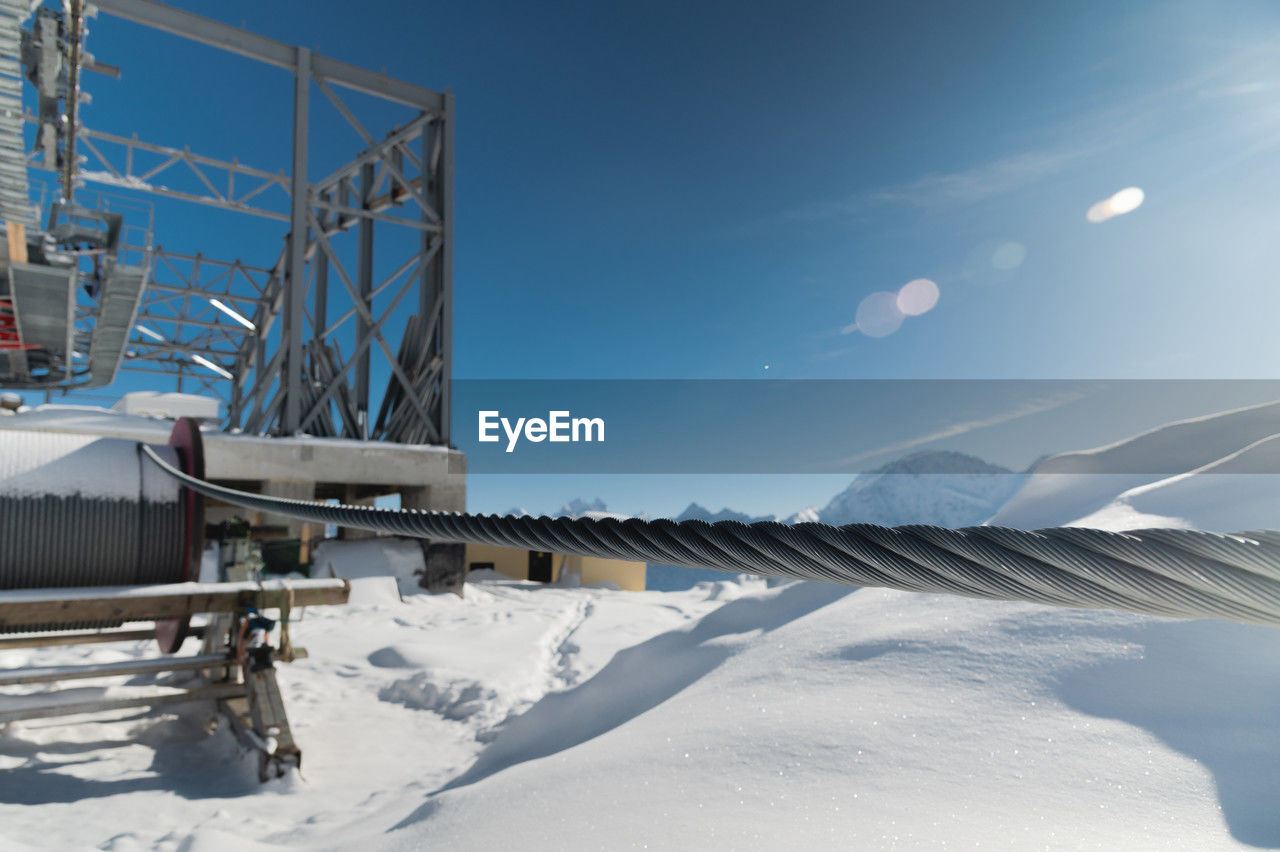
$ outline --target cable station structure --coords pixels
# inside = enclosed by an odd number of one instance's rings
[[[215,394],[225,403],[224,428],[262,435],[307,435],[448,446],[452,336],[454,97],[149,0],[70,0],[63,11],[37,7],[29,28],[23,28],[32,7],[24,0],[2,0],[0,7],[0,210],[8,228],[10,286],[0,297],[0,387],[65,392],[108,385],[120,370],[164,376]],[[80,104],[87,99],[85,77],[94,73],[119,77],[122,70],[97,60],[86,49],[87,17],[92,10],[251,59],[293,75],[289,168],[274,171],[129,134],[85,126]],[[163,247],[164,224],[76,189],[85,183],[125,189],[131,193],[228,211],[282,235],[280,253],[251,262],[207,253],[198,245]],[[316,103],[326,102],[364,146],[353,158],[313,180],[312,139],[320,132]],[[406,110],[408,119],[376,136],[349,101],[351,92]],[[55,172],[60,189],[44,214],[28,197],[27,168]],[[36,89],[35,110],[22,107],[23,78]],[[27,153],[23,123],[35,125],[35,147]],[[373,388],[375,378],[386,375],[386,387]],[[382,272],[375,276],[375,245]]]
[[[405,505],[458,508],[465,503],[465,457],[450,446],[454,104],[451,96],[149,0],[63,0],[59,9],[26,0],[0,0],[0,322],[0,388],[68,395],[110,385],[130,371],[213,394],[222,401],[221,429],[203,440],[200,422],[179,418],[164,453],[185,470],[277,494],[358,500],[399,492]],[[292,567],[303,565],[312,530],[268,517],[238,518],[229,506],[209,507],[190,489],[165,487],[133,441],[96,427],[24,429],[20,417],[0,418],[0,649],[155,639],[163,656],[116,663],[0,669],[0,702],[0,724],[134,707],[210,701],[244,747],[257,754],[262,781],[301,762],[275,678],[275,664],[305,655],[288,640],[289,613],[294,607],[344,604],[351,586],[343,579],[265,580],[257,575],[258,543],[272,536],[292,549]],[[146,60],[118,69],[89,53],[91,23],[98,13],[251,60],[266,74],[291,76],[286,169],[193,151],[183,139],[147,140],[121,127],[85,126],[94,74],[127,80]],[[248,247],[280,245],[257,258],[223,257],[199,241],[218,229],[168,215],[175,209],[236,217]],[[460,586],[465,569],[457,545],[430,545],[423,548],[429,575]],[[192,683],[116,684],[95,694],[30,685],[150,675],[176,675]],[[347,128],[355,156],[331,163],[336,127]],[[175,656],[189,636],[201,639],[200,654]],[[212,577],[204,558],[208,543],[218,544]],[[345,438],[318,454],[316,438]],[[54,176],[53,188],[30,177],[41,170]]]

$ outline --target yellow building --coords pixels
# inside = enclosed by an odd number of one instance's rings
[[[646,563],[575,555],[550,553],[480,544],[470,544],[466,544],[466,562],[469,570],[489,568],[513,579],[546,582],[560,582],[562,576],[576,576],[582,585],[606,582],[612,583],[624,590],[641,591],[645,589]]]

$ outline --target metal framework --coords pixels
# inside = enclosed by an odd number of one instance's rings
[[[226,427],[261,434],[303,434],[406,443],[448,444],[452,321],[453,97],[149,0],[94,0],[100,12],[282,68],[294,75],[290,169],[271,171],[163,145],[74,125],[76,181],[92,182],[286,224],[282,249],[272,261],[258,265],[150,244],[124,246],[150,261],[150,277],[140,302],[120,369],[171,376],[180,390],[190,383],[221,396],[227,407]],[[364,143],[364,150],[317,181],[308,176],[314,97],[318,93]],[[360,119],[342,90],[410,107],[416,114],[378,139]],[[92,335],[95,310],[78,311],[77,344]],[[30,167],[54,170],[64,165],[38,150],[27,157]]]

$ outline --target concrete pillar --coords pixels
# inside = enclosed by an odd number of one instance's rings
[[[465,483],[452,481],[451,477],[446,482],[432,485],[417,487],[400,487],[402,509],[411,509],[461,512],[466,510]]]
[[[465,544],[422,541],[426,569],[419,584],[433,593],[450,592],[462,596],[466,573]],[[405,509],[444,511],[466,511],[465,472],[451,472],[444,481],[428,486],[401,488],[401,506]]]

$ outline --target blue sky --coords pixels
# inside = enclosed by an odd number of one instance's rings
[[[178,5],[457,95],[456,376],[470,378],[1272,378],[1280,353],[1274,326],[1280,303],[1280,6],[1266,2],[1025,4],[1013,2],[518,4],[341,3],[281,1]],[[92,26],[90,50],[126,70],[121,82],[92,79],[86,124],[275,169],[287,164],[288,75],[101,16]],[[937,306],[878,339],[851,328],[863,299],[920,277],[937,283]],[[591,483],[562,483],[547,492],[522,479],[473,483],[474,509],[553,508]],[[756,511],[787,511],[827,497],[723,482],[691,495]],[[230,225],[200,231],[205,252],[270,263],[279,236],[243,233]],[[1130,185],[1146,193],[1142,207],[1102,223],[1085,221],[1089,206]],[[160,243],[182,249],[197,221],[178,211],[159,218]],[[629,511],[668,512],[682,507],[641,503],[640,490],[618,486],[605,498]],[[357,138],[318,141],[316,160],[339,162],[359,149]]]

